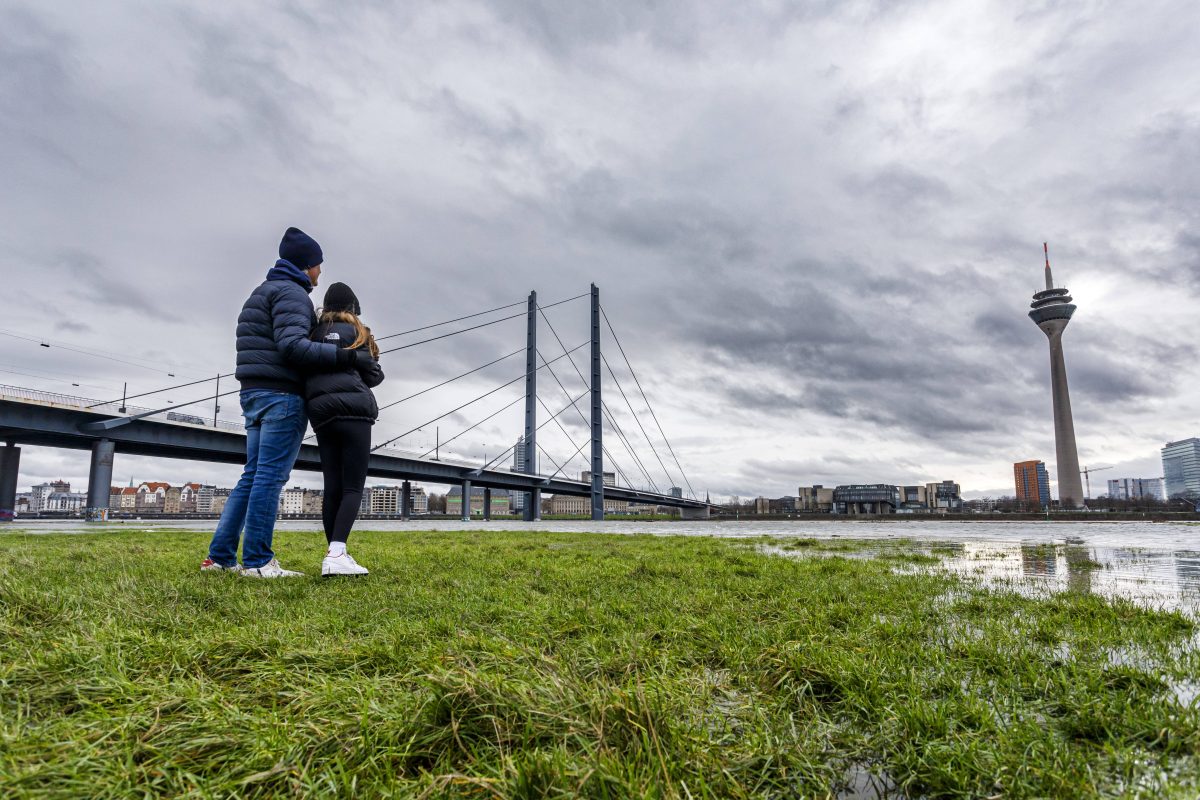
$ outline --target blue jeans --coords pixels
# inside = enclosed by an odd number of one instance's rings
[[[240,397],[247,433],[247,451],[244,471],[228,499],[210,544],[209,558],[224,566],[236,565],[238,544],[244,527],[242,562],[246,568],[260,567],[273,559],[272,542],[280,495],[296,459],[307,424],[304,399],[298,395],[276,391],[252,389],[241,391]]]

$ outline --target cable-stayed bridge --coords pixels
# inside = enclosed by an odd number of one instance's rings
[[[453,407],[372,447],[369,476],[403,481],[402,513],[408,516],[410,480],[462,486],[464,520],[470,517],[472,488],[484,489],[484,517],[490,517],[492,490],[520,492],[525,520],[539,519],[542,493],[590,497],[591,519],[605,518],[605,499],[679,508],[684,517],[707,517],[710,506],[697,496],[601,303],[596,285],[587,293],[540,306],[535,291],[525,300],[376,338],[383,357],[525,317],[525,343],[508,354],[380,406],[381,422],[399,406],[525,354],[524,372],[465,401],[455,400]],[[220,399],[238,393],[231,372],[101,401],[21,387],[0,386],[0,492],[0,516],[14,509],[21,444],[90,450],[88,519],[106,519],[115,457],[117,453],[227,463],[244,463],[246,433],[240,424],[219,419]],[[524,401],[524,425],[507,440],[516,442],[489,460],[477,462],[441,455],[441,448],[462,440]],[[401,448],[397,443],[414,433],[470,413],[490,398],[502,398],[514,393],[512,400],[422,453]],[[590,302],[590,338],[569,348],[545,312],[585,300]],[[622,427],[604,392],[606,382],[616,388],[637,429]],[[552,424],[573,450],[555,458],[538,438]],[[615,346],[633,386],[627,392],[605,353],[603,331]],[[295,468],[319,472],[319,455],[310,435],[301,449]],[[198,399],[157,407],[146,399],[183,389],[195,389]],[[581,461],[588,481],[572,479],[565,470]],[[563,421],[582,423],[586,436],[572,436]],[[543,326],[551,335],[551,346],[543,350],[538,340]],[[385,342],[416,334],[424,337],[389,347]],[[539,376],[550,379],[549,392],[539,392]],[[614,442],[620,447],[620,460],[608,446]],[[615,484],[605,484],[605,472],[615,476]],[[130,399],[147,403],[145,407],[129,405]]]

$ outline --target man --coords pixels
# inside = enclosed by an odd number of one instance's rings
[[[201,566],[201,571],[238,571],[246,577],[272,578],[301,576],[303,573],[282,569],[272,550],[273,531],[278,509],[279,496],[291,473],[307,423],[304,396],[304,373],[337,370],[356,363],[357,352],[331,344],[309,340],[317,319],[309,294],[318,282],[324,255],[317,241],[293,226],[286,231],[279,247],[279,259],[246,301],[238,318],[236,377],[241,385],[240,400],[247,432],[246,467],[228,499],[210,545],[208,556]],[[237,562],[237,547],[244,527],[241,568]]]

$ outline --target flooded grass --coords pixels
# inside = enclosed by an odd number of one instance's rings
[[[973,562],[1092,575],[1108,571],[1099,562],[1056,546],[1028,553],[940,544],[802,539],[730,541],[697,537],[508,532],[356,533],[352,547],[373,573],[368,579],[261,582],[196,572],[208,535],[125,531],[88,536],[0,535],[0,793],[5,797],[266,797],[283,795],[506,798],[1051,797],[1189,797],[1200,793],[1200,658],[1194,617],[1072,588],[1036,597],[979,582],[945,565]],[[281,533],[276,543],[287,567],[317,566],[323,544],[315,534]]]

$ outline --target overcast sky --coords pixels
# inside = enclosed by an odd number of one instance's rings
[[[1042,287],[1042,241],[1049,241],[1053,270],[1080,307],[1064,338],[1081,465],[1115,465],[1092,480],[1160,476],[1163,443],[1200,434],[1196,299],[1200,293],[1200,8],[1193,0],[992,2],[590,3],[506,0],[490,2],[26,3],[0,0],[0,258],[6,302],[1,330],[52,343],[52,348],[0,334],[0,382],[105,399],[150,388],[232,369],[235,316],[273,261],[283,228],[295,224],[319,240],[327,257],[322,282],[345,281],[360,293],[366,321],[382,335],[521,300],[534,288],[544,304],[584,292],[592,282],[697,493],[778,496],[815,483],[960,481],[967,496],[1012,494],[1012,462],[1041,457],[1055,475],[1047,342],[1026,315],[1031,294]],[[384,356],[384,403],[524,346],[522,320]],[[391,438],[522,372],[517,358],[383,413],[375,441]],[[234,482],[237,468],[118,456],[115,479]],[[521,403],[448,447],[454,455],[492,458],[522,432]],[[86,485],[86,453],[26,448],[20,485],[61,477]],[[643,419],[672,475],[668,481],[611,381],[607,400],[660,489],[679,478],[650,418]],[[588,337],[587,306],[580,300],[547,312],[569,348]],[[517,385],[438,423],[443,440],[516,398]],[[554,426],[542,432],[548,453],[560,462],[576,449]],[[642,404],[609,339],[605,349],[636,409]],[[610,450],[630,478],[642,475],[610,430]],[[544,372],[541,397],[556,411],[566,397]],[[569,392],[583,387],[564,359],[554,366]],[[146,400],[184,402],[208,392],[204,386]],[[434,446],[429,428],[402,440],[411,449]],[[540,339],[548,358],[561,351],[544,325]],[[584,435],[578,418],[562,417],[578,444]],[[296,481],[318,487],[320,476],[297,472]]]

